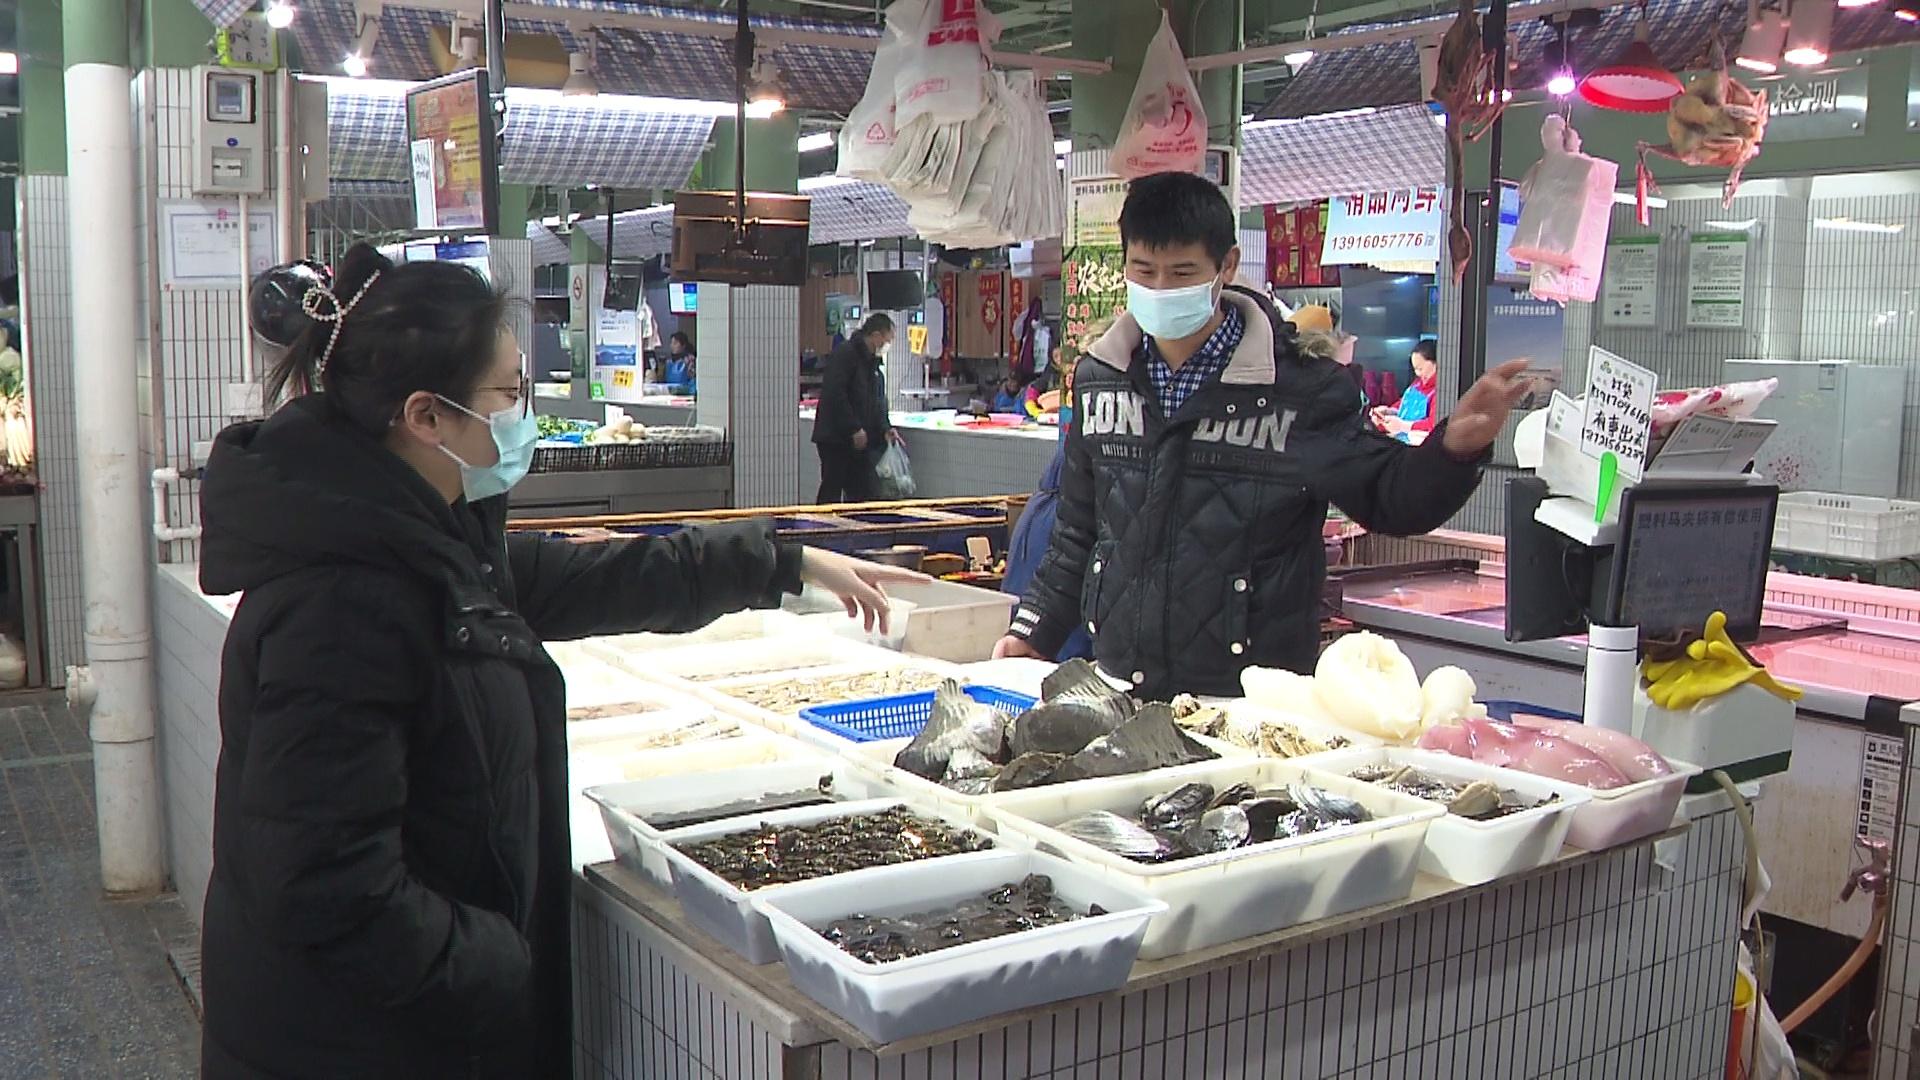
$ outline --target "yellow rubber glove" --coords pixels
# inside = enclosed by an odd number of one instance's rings
[[[1715,612],[1707,621],[1703,638],[1688,644],[1685,657],[1662,661],[1647,660],[1642,666],[1648,697],[1657,705],[1670,710],[1685,710],[1704,700],[1727,692],[1751,681],[1786,700],[1795,701],[1803,694],[1799,689],[1780,683],[1751,661],[1726,633],[1725,613]]]

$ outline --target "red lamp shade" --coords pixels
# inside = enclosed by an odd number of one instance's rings
[[[1578,90],[1580,98],[1596,107],[1632,113],[1656,113],[1666,111],[1672,99],[1685,91],[1682,82],[1662,65],[1647,42],[1637,38],[1619,62],[1593,70],[1582,80]]]

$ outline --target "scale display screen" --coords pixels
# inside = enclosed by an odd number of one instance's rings
[[[1729,636],[1747,643],[1758,638],[1779,490],[1771,485],[1656,487],[1641,485],[1630,489],[1621,497],[1621,526],[1602,623],[1638,626],[1643,639],[1659,640],[1699,634],[1711,612],[1725,611]]]

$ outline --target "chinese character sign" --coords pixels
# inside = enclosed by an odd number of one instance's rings
[[[1076,248],[1063,267],[1063,291],[1065,300],[1064,339],[1070,351],[1090,345],[1089,330],[1116,310],[1125,306],[1126,293],[1123,253],[1118,246],[1083,245]]]
[[[1596,459],[1608,452],[1615,454],[1621,474],[1637,480],[1643,475],[1649,448],[1653,401],[1658,378],[1653,372],[1597,347],[1590,351],[1589,374],[1579,445],[1581,452]]]
[[[1336,197],[1331,202],[1321,263],[1329,266],[1438,261],[1443,217],[1439,188],[1419,187]]]

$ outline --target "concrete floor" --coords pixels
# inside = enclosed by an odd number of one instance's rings
[[[86,732],[57,696],[0,697],[0,1077],[12,1080],[47,1078],[190,1078],[198,1075],[198,1017],[167,956],[166,937],[179,932],[180,912],[172,900],[108,902],[100,887],[94,817],[92,762]]]

